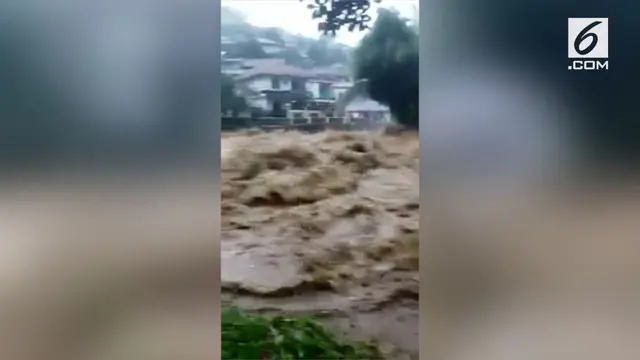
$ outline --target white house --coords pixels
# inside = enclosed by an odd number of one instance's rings
[[[332,82],[328,80],[313,78],[309,78],[306,83],[307,85],[307,91],[309,91],[314,99],[329,100],[335,100],[335,95],[332,88]]]
[[[309,72],[286,64],[284,62],[272,61],[266,66],[256,66],[244,72],[235,79],[238,86],[243,92],[251,106],[262,109],[269,112],[281,114],[286,114],[287,106],[291,99],[295,94],[304,94],[308,91],[306,82],[310,77]]]
[[[224,58],[224,56],[221,60],[221,72],[228,75],[232,76],[236,76],[240,75],[245,71],[243,59],[233,58]]]
[[[243,72],[236,80],[236,81],[253,90],[259,92],[270,90],[275,91],[306,91],[306,82],[310,76],[305,70],[290,66],[283,63],[274,62],[266,66],[258,66]]]
[[[365,120],[373,122],[377,122],[388,123],[392,120],[390,111],[388,107],[368,98],[362,96],[358,96],[348,103],[345,108],[345,113],[348,120]]]
[[[319,116],[329,108],[333,106],[337,98],[353,86],[352,82],[338,82],[345,78],[344,71],[331,68],[322,68],[304,69],[289,65],[282,59],[268,58],[270,59],[244,59],[239,71],[237,68],[225,70],[229,72],[241,72],[235,78],[237,87],[248,101],[249,105],[275,115],[292,117],[297,116]],[[296,103],[296,99],[304,95],[311,97],[303,103]]]
[[[340,98],[342,96],[353,86],[353,82],[338,82],[331,84],[332,91],[336,99]]]

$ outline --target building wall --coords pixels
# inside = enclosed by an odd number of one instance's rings
[[[241,62],[227,62],[223,61],[221,65],[221,72],[225,74],[232,75],[238,75],[242,74],[243,71]]]
[[[332,87],[329,87],[323,95],[322,87],[325,87],[329,85],[326,81],[322,81],[308,80],[307,83],[307,91],[311,91],[313,98],[320,99],[327,99],[334,98],[335,94]]]
[[[269,90],[273,90],[272,85],[271,76],[260,76],[247,81],[247,85],[253,90],[258,91]],[[280,77],[280,86],[279,90],[291,90],[291,82],[289,78],[284,77]]]
[[[271,76],[261,76],[259,77],[253,78],[247,81],[247,85],[252,89],[256,91],[271,90],[281,90],[288,91],[292,90],[292,82],[290,77],[284,76],[280,76],[280,85],[279,89],[274,89],[272,86]],[[312,94],[313,98],[319,99],[320,98],[329,99],[336,98],[347,90],[347,88],[334,88],[330,86],[323,95],[322,86],[327,83],[326,82],[310,80],[306,80],[304,85],[306,90]]]
[[[265,53],[270,54],[275,54],[280,53],[284,51],[284,49],[282,46],[278,45],[262,45],[262,48]]]
[[[324,115],[322,111],[312,110],[288,110],[287,113],[287,117],[291,119],[295,119],[302,118],[300,119],[319,118],[324,117]]]
[[[307,81],[306,90],[312,93],[313,98],[319,98],[320,96],[320,85],[318,82],[312,81]]]
[[[333,93],[336,98],[337,99],[341,97],[348,89],[349,88],[336,87],[332,87]]]
[[[248,104],[252,107],[260,108],[266,110],[270,109],[271,107],[269,102],[266,97],[267,96],[263,96],[259,97],[251,97],[247,99]]]

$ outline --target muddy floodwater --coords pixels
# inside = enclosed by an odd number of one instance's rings
[[[419,141],[416,133],[329,132],[306,134],[291,132],[265,133],[238,133],[224,135],[222,141],[221,203],[222,209],[221,265],[223,301],[255,312],[315,315],[324,318],[328,326],[351,339],[376,339],[392,359],[418,359],[418,307]]]

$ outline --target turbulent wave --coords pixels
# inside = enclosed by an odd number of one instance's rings
[[[221,198],[222,202],[222,293],[247,294],[251,300],[243,299],[243,306],[258,309],[268,306],[267,299],[277,297],[281,311],[343,312],[364,322],[348,330],[392,343],[410,353],[417,353],[419,184],[419,142],[417,133],[392,131],[382,132],[346,132],[329,131],[315,134],[292,132],[245,132],[225,135],[222,140]],[[369,334],[370,328],[365,323],[370,318],[387,319],[388,331],[384,334]],[[312,295],[315,300],[310,302],[306,295]]]

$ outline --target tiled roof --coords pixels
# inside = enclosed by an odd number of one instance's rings
[[[252,67],[265,66],[275,66],[281,64],[285,64],[285,60],[284,59],[274,58],[266,58],[262,59],[240,59],[243,61],[244,65]]]
[[[333,79],[336,77],[342,77],[350,75],[347,67],[338,65],[323,67],[317,67],[310,69],[305,69],[286,64],[285,59],[273,58],[265,59],[244,59],[243,64],[247,67],[252,68],[246,70],[237,79],[240,80],[251,78],[256,76],[265,75],[295,76],[297,77],[323,79]]]
[[[292,76],[310,78],[315,76],[314,72],[288,65],[283,62],[282,63],[275,62],[271,63],[262,64],[258,65],[253,68],[246,71],[236,79],[241,80],[252,78],[256,76],[265,75],[270,76],[268,75],[285,76]]]
[[[312,70],[318,75],[339,76],[350,76],[351,72],[348,66],[338,64],[322,67],[317,67]]]

